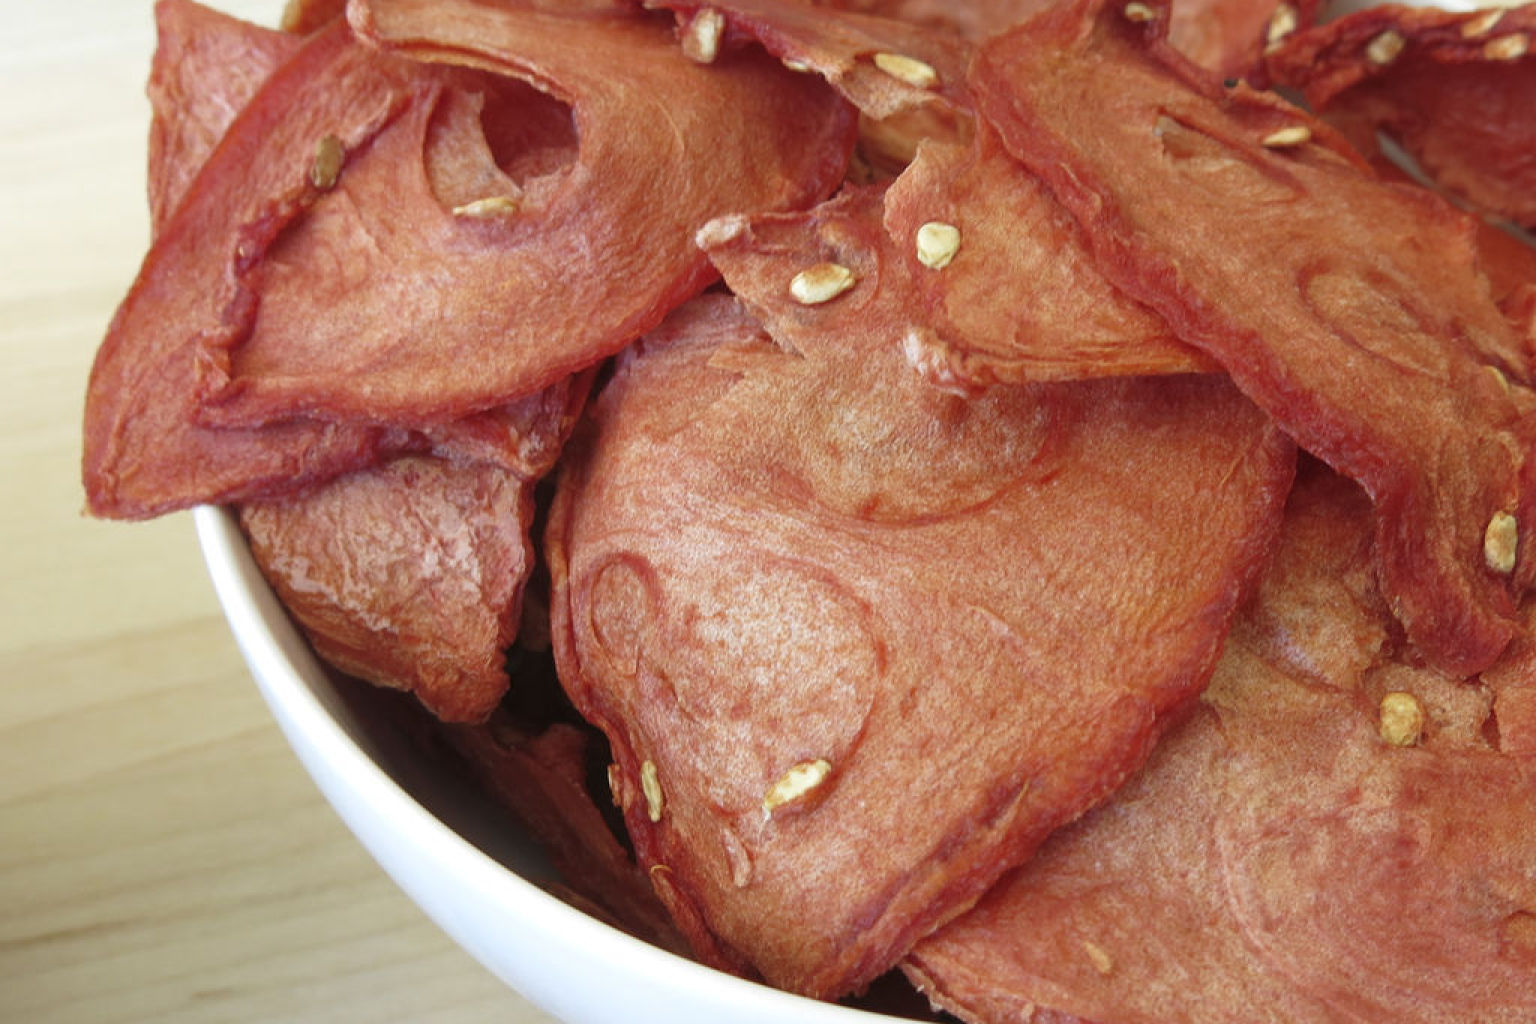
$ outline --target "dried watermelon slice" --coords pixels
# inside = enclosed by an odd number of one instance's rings
[[[964,84],[971,46],[950,32],[883,16],[811,6],[792,0],[757,0],[707,5],[669,0],[647,0],[646,6],[675,12],[683,51],[697,61],[710,62],[719,53],[756,42],[792,69],[823,78],[859,109],[859,137],[850,177],[863,183],[896,175],[912,158],[919,142],[927,138],[962,143],[972,134],[970,104]]]
[[[1301,89],[1311,107],[1346,133],[1365,154],[1376,151],[1378,131],[1400,146],[1436,185],[1485,212],[1496,214],[1528,227],[1536,227],[1536,55],[1530,51],[1536,28],[1536,6],[1494,7],[1479,11],[1457,12],[1384,3],[1290,36],[1266,57],[1265,68],[1275,83]]]
[[[878,194],[855,193],[808,215],[765,218],[708,233],[707,248],[732,288],[764,313],[772,339],[726,295],[696,301],[625,357],[569,449],[548,528],[557,665],[578,709],[610,736],[617,792],[643,865],[705,959],[814,996],[837,996],[870,982],[919,937],[966,905],[1055,828],[1107,795],[1141,762],[1171,711],[1202,688],[1236,601],[1263,562],[1292,471],[1291,445],[1219,376],[1184,376],[994,389],[973,400],[933,388],[912,372],[900,350],[862,328],[883,284],[865,240],[880,237]],[[852,286],[818,304],[815,282],[826,267],[852,268]]]
[[[1391,623],[1372,577],[1372,507],[1355,485],[1324,470],[1306,476],[1292,498],[1274,570],[1237,626],[1198,711],[1164,738],[1145,769],[1104,806],[1051,838],[1036,857],[967,914],[916,947],[905,967],[929,996],[969,1022],[1157,1021],[1161,1024],[1320,1024],[1347,1020],[1516,1022],[1536,1015],[1536,877],[1536,772],[1490,742],[1491,688],[1404,664],[1390,653]]]
[[[490,715],[512,683],[505,666],[506,652],[522,625],[524,591],[533,568],[534,487],[553,465],[584,404],[592,374],[583,374],[541,393],[533,405],[517,404],[455,424],[433,454],[397,456],[292,495],[240,504],[239,516],[258,566],[321,657],[337,668],[377,685],[409,691],[444,722],[480,722]]]
[[[160,37],[149,87],[153,111],[149,168],[153,230],[158,234],[198,171],[239,112],[271,74],[303,44],[295,37],[246,23],[187,0],[161,0],[156,9]],[[427,148],[428,175],[437,194],[467,202],[484,188],[482,150],[491,144],[502,162],[529,177],[566,161],[565,147],[573,148],[565,106],[520,83],[498,83],[496,102],[490,110],[484,94],[452,93],[438,112]],[[412,434],[400,433],[400,448],[464,460],[492,462],[530,480],[544,475],[553,465],[587,383],[565,379],[544,390],[477,415]]]
[[[1099,270],[1122,291],[1156,309],[1181,337],[1219,360],[1240,387],[1307,448],[1365,486],[1377,506],[1377,560],[1395,613],[1422,654],[1446,670],[1465,675],[1492,664],[1517,631],[1515,599],[1531,575],[1519,554],[1531,529],[1534,474],[1526,471],[1533,426],[1519,411],[1531,371],[1523,341],[1495,305],[1478,267],[1473,226],[1467,218],[1424,191],[1386,185],[1371,176],[1338,136],[1277,97],[1223,84],[1171,50],[1163,39],[1168,9],[1158,4],[1108,5],[1090,1],[1059,7],[982,47],[971,77],[980,112],[996,126],[1009,152],[1041,177],[1082,226]]]
[[[412,437],[409,444],[439,457],[399,459],[382,468],[366,468],[307,489],[286,481],[300,496],[246,503],[240,514],[259,564],[320,653],[334,664],[380,685],[411,690],[444,718],[477,720],[489,713],[508,686],[502,651],[515,629],[530,563],[531,484],[550,469],[587,392],[588,374],[504,406]],[[185,0],[164,0],[156,10],[161,32],[151,90],[155,117],[150,170],[157,232],[236,114],[300,42],[296,39],[232,19]],[[434,177],[446,189],[466,187],[465,160],[454,158],[465,137],[447,118],[438,128]],[[540,122],[524,117],[518,138],[500,133],[505,146],[523,155],[541,150],[526,137]],[[483,103],[462,102],[454,110],[482,117]]]
[[[697,56],[739,46],[744,41],[753,40],[800,71],[816,74],[827,80],[869,117],[882,119],[939,101],[963,108],[969,107],[964,82],[971,48],[948,33],[935,32],[904,21],[876,15],[819,8],[794,0],[739,0],[707,4],[662,0],[646,0],[645,7],[671,10],[678,15],[685,46]]]
[[[1002,382],[1063,380],[1102,376],[1214,371],[1216,361],[1179,340],[1158,314],[1121,294],[1095,269],[1079,227],[1039,180],[1020,166],[1000,145],[993,130],[982,120],[970,147],[925,145],[885,193],[884,223],[891,240],[891,263],[901,263],[912,289],[893,309],[902,343],[914,365],[937,385],[976,389]]]
[[[693,230],[710,217],[730,210],[791,208],[819,200],[841,179],[851,141],[852,118],[842,101],[816,79],[792,74],[767,57],[746,55],[705,68],[683,58],[665,28],[638,16],[569,15],[473,3],[386,1],[353,5],[348,16],[388,65],[407,64],[437,86],[399,95],[389,127],[362,138],[331,128],[347,158],[304,217],[284,221],[251,243],[252,296],[261,298],[245,327],[204,337],[203,424],[249,426],[297,415],[426,427],[478,412],[550,385],[618,350],[709,280],[712,272],[690,241]],[[570,104],[579,151],[573,165],[523,185],[485,169],[496,187],[468,202],[451,205],[434,193],[423,163],[432,120],[463,71],[456,64],[531,84]],[[322,81],[287,100],[309,122],[333,123],[360,116],[335,83]],[[262,145],[258,157],[283,163],[286,156]]]
[[[1182,0],[1174,8],[1169,34],[1172,44],[1196,62],[1225,75],[1241,75],[1257,66],[1262,49],[1301,27],[1314,24],[1323,5],[1320,0],[1301,0],[1295,4],[1284,0]],[[822,11],[832,9],[892,19],[955,35],[976,44],[1023,22],[1050,6],[1050,0],[968,0],[964,4],[945,0],[812,0],[811,6]],[[769,5],[754,3],[752,9],[765,9]],[[687,7],[703,9],[701,5],[691,4]]]
[[[1041,381],[1132,374],[1215,370],[1215,361],[1179,341],[1155,313],[1119,294],[1092,267],[1076,224],[1041,185],[1006,153],[987,124],[973,123],[961,75],[970,47],[887,18],[838,13],[784,0],[764,0],[707,7],[656,0],[652,5],[677,10],[686,42],[704,20],[718,25],[723,45],[754,39],[779,56],[826,78],[868,117],[892,118],[905,110],[944,107],[964,118],[965,131],[947,131],[935,121],[865,123],[864,144],[901,150],[885,200],[885,225],[891,237],[880,256],[886,278],[879,315],[917,370],[938,386],[975,391],[1000,382]],[[878,59],[899,57],[932,71],[931,77],[900,78],[901,64],[878,65]]]
[[[1323,0],[1180,0],[1172,6],[1168,29],[1168,40],[1173,47],[1197,64],[1225,77],[1259,78],[1262,72],[1262,56],[1298,30],[1315,24],[1326,5]]]
[[[260,96],[233,120],[245,128],[216,147],[180,202],[160,205],[176,212],[161,225],[154,245],[97,354],[86,396],[83,471],[89,509],[98,516],[144,518],[201,502],[223,502],[285,492],[376,462],[382,453],[405,444],[400,434],[378,427],[357,427],[292,420],[257,430],[214,431],[198,426],[202,344],[209,336],[241,329],[253,315],[254,299],[241,282],[246,256],[275,231],[273,221],[311,204],[322,191],[308,178],[316,163],[316,144],[333,126],[326,113],[301,103],[288,123],[283,114],[311,86],[333,91],[352,113],[354,146],[381,130],[413,87],[436,88],[404,61],[380,65],[377,57],[354,43],[342,23],[308,40],[288,61],[272,71]],[[286,145],[291,160],[263,163],[252,150]],[[174,100],[186,92],[164,91],[158,98]],[[302,123],[306,110],[319,116],[319,123]],[[169,181],[163,162],[155,176]],[[194,115],[218,108],[191,108]]]
[[[459,466],[438,459],[406,456],[338,479],[303,495],[241,505],[240,521],[265,576],[323,659],[341,670],[376,684],[409,690],[445,721],[480,721],[490,714],[506,691],[505,652],[516,632],[522,592],[533,556],[527,529],[532,517],[532,484],[489,464]]]
[[[355,224],[347,216],[315,212],[346,204],[340,169],[352,167],[348,182],[369,178],[386,195],[390,171],[379,169],[403,138],[421,144],[405,152],[443,202],[469,208],[460,221],[498,213],[474,202],[510,172],[528,180],[551,180],[574,152],[574,128],[565,105],[514,79],[387,58],[353,42],[345,24],[335,23],[305,44],[242,113],[196,183],[181,222],[168,222],[98,356],[87,403],[84,473],[90,507],[97,515],[142,518],[201,502],[246,500],[288,493],[402,451],[428,451],[481,459],[499,431],[536,419],[499,453],[513,472],[525,472],[524,439],[549,435],[549,409],[557,421],[571,397],[565,379],[470,419],[452,418],[399,430],[392,424],[339,425],[316,420],[311,406],[257,431],[238,428],[207,429],[216,418],[196,396],[223,372],[208,358],[247,333],[260,318],[303,334],[317,303],[339,317],[348,303],[324,301],[324,295],[351,289],[347,274],[306,274],[284,261],[297,246],[292,235],[304,232],[334,241]],[[223,84],[203,89],[209,98],[228,91],[228,102],[185,107],[184,115],[206,121],[197,142],[157,158],[157,182],[172,162],[182,168],[229,123],[245,94],[235,81],[262,78],[268,52],[288,47],[286,37],[244,26],[227,38],[205,23],[167,41],[157,98],[168,108],[197,95],[183,76],[212,62],[223,39],[239,54]],[[446,327],[431,322],[429,335],[411,341],[418,349],[435,350]],[[429,373],[414,382],[424,405],[436,401]],[[166,4],[168,16],[196,20],[193,4]],[[630,329],[600,316],[584,318],[617,333]],[[837,102],[824,95],[820,113],[842,118]],[[288,303],[273,297],[286,283],[298,297]],[[363,355],[345,344],[332,351],[356,359]],[[376,321],[398,326],[394,307]],[[389,419],[381,401],[371,418]],[[468,234],[497,228],[469,223]],[[350,262],[339,249],[332,269]],[[685,230],[676,246],[692,247]],[[259,258],[271,245],[275,259]]]

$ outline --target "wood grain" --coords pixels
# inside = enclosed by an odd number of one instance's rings
[[[148,234],[143,165],[149,113],[143,90],[153,44],[151,0],[62,0],[54,4],[10,3],[0,51],[0,360],[0,715],[0,1021],[212,1021],[548,1021],[452,944],[389,881],[326,806],[270,719],[224,625],[200,561],[188,515],[132,526],[83,518],[78,470],[81,399],[92,354],[143,253]],[[221,0],[216,7],[274,25],[282,0]]]

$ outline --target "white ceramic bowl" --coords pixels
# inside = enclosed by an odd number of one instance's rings
[[[324,670],[263,579],[231,512],[204,506],[194,511],[197,533],[212,582],[236,640],[272,712],[296,753],[338,814],[396,883],[448,934],[491,971],[538,1006],[570,1024],[763,1024],[793,1021],[808,1024],[872,1024],[893,1018],[797,997],[720,973],[639,941],[559,901],[528,880],[549,872],[538,852],[501,813],[467,795],[432,766],[400,755],[378,725],[359,715]]]

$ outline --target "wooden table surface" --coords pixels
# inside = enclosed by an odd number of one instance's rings
[[[84,518],[78,473],[80,405],[92,353],[143,255],[148,232],[143,169],[148,110],[142,89],[153,46],[151,0],[4,0],[6,29],[0,36],[0,320],[0,732],[0,1021],[230,1021],[547,1021],[450,942],[392,884],[329,810],[272,723],[227,631],[198,556],[189,515],[129,526]],[[217,0],[215,7],[274,25],[282,0]]]

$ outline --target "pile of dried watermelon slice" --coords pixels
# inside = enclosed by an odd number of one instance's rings
[[[1536,651],[1528,592],[1536,572],[1536,254],[1521,230],[1536,227],[1536,6],[1457,13],[1383,6],[1324,22],[1319,6],[1248,0],[1037,0],[681,3],[668,0],[360,0],[290,4],[282,31],[251,26],[184,0],[159,0],[150,155],[154,243],[100,350],[86,397],[84,483],[93,514],[133,520],[210,502],[236,506],[258,563],[318,652],[341,672],[416,695],[487,783],[547,838],[584,904],[709,964],[820,999],[845,998],[897,968],[937,1007],[970,1022],[1536,1022]],[[580,728],[514,714],[507,665],[546,649]],[[624,827],[610,831],[581,776],[594,726]]]

